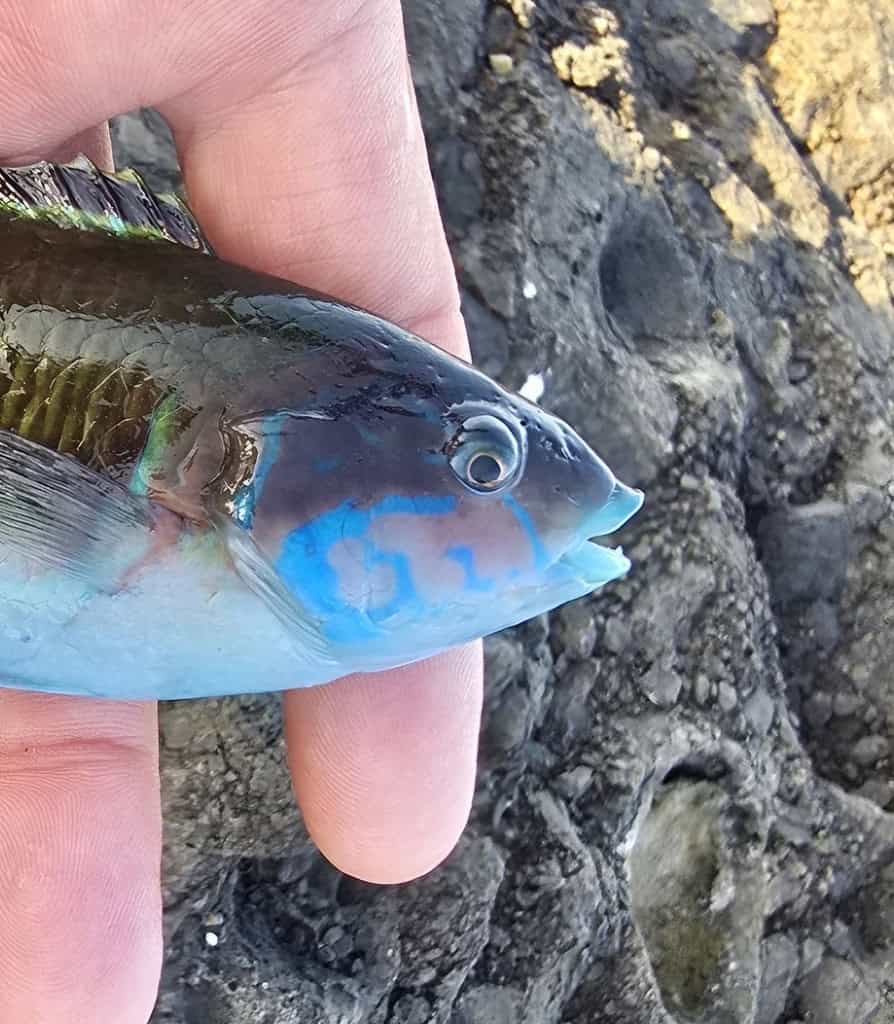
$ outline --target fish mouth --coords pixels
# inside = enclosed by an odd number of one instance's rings
[[[585,531],[588,538],[602,537],[614,533],[634,516],[642,506],[644,501],[644,493],[638,489],[631,488],[617,480],[605,503],[585,522]]]
[[[621,547],[610,547],[600,544],[597,539],[614,533],[638,512],[644,501],[644,493],[616,481],[607,501],[594,515],[588,518],[585,527],[585,538],[559,558],[559,563],[579,581],[593,589],[626,575],[631,567],[631,561],[625,556]]]
[[[569,571],[577,580],[591,588],[596,588],[627,574],[631,567],[630,560],[625,556],[621,547],[611,548],[600,545],[595,540],[589,539],[564,554],[559,560],[559,564]]]

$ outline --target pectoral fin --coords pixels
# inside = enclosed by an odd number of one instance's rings
[[[0,547],[25,558],[38,569],[57,571],[100,588],[113,585],[150,551],[160,532],[169,528],[174,517],[145,498],[130,493],[127,489],[74,460],[5,430],[0,430]]]
[[[330,665],[335,663],[330,643],[323,634],[321,623],[306,610],[293,596],[249,534],[225,516],[217,516],[214,521],[215,527],[221,531],[236,572],[250,590],[264,602],[287,628],[304,656],[311,657],[317,665]]]

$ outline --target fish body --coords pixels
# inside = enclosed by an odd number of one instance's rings
[[[402,665],[501,629],[591,592],[630,568],[623,555],[589,541],[616,530],[639,508],[643,495],[624,486],[569,426],[445,352],[368,312],[214,257],[186,208],[169,197],[155,197],[132,172],[105,176],[82,160],[75,165],[0,171],[0,678],[5,686],[122,698],[181,698],[320,684],[346,674]]]

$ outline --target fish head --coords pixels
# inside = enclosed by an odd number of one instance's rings
[[[412,660],[506,628],[591,592],[626,573],[631,565],[620,550],[601,546],[593,538],[614,532],[639,509],[644,496],[617,480],[607,465],[570,426],[536,405],[509,392],[472,367],[420,342],[398,366],[344,379],[308,408],[281,409],[240,423],[258,454],[251,477],[230,502],[230,513],[250,535],[298,606],[317,622],[329,646],[344,665],[368,667]]]

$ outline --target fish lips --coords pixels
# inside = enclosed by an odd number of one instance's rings
[[[645,500],[643,492],[616,481],[607,501],[597,512],[587,518],[581,532],[579,541],[561,556],[557,563],[587,590],[592,590],[623,576],[630,570],[631,564],[620,547],[612,548],[601,545],[594,538],[608,536],[617,531],[637,513]]]

